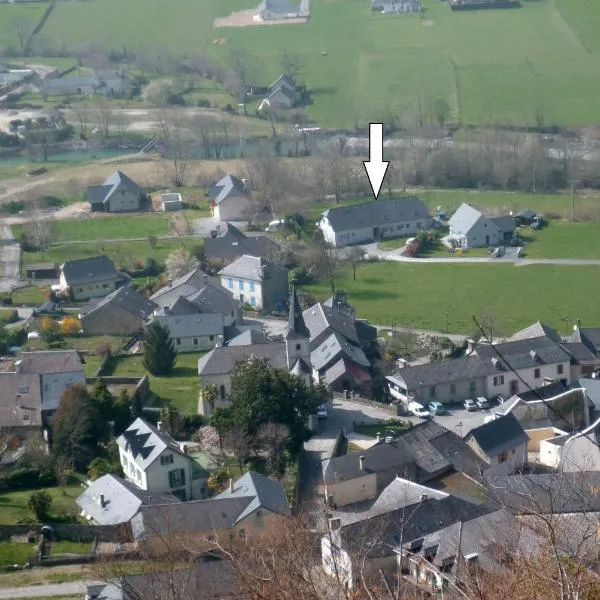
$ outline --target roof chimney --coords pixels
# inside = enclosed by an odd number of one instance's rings
[[[362,455],[360,456],[359,457],[359,467],[361,471],[365,471],[365,464],[364,466],[365,457],[366,456]]]
[[[377,443],[380,443],[381,441],[381,434],[382,433],[378,432],[376,434]]]
[[[230,478],[229,481],[229,493],[233,493],[234,489],[233,478]]]
[[[467,339],[467,355],[469,355],[476,351],[476,342],[472,338],[468,338],[470,339]]]
[[[498,364],[499,362],[497,357],[492,357],[491,361],[493,366],[496,368],[498,367]]]
[[[100,507],[104,508],[106,504],[105,499],[105,498],[104,494],[100,494],[99,498],[99,502],[98,502]]]
[[[185,454],[187,455],[188,453],[188,446],[186,444],[182,444],[181,447],[181,451]]]
[[[162,432],[163,430],[164,432],[164,425],[162,421],[158,421],[156,427],[157,425],[157,430]]]
[[[16,360],[14,364],[16,374],[17,373],[22,373],[22,367],[23,369],[22,360]]]
[[[427,493],[422,493],[421,496],[420,501],[422,502],[426,502],[428,498],[428,497]]]
[[[338,516],[338,518],[330,518],[329,521],[329,527],[331,531],[335,531],[340,529],[341,527],[341,520]]]
[[[171,287],[172,287],[173,281],[174,280],[170,279],[168,281],[168,286]]]
[[[532,360],[537,360],[537,354],[535,350],[530,350],[529,354]]]

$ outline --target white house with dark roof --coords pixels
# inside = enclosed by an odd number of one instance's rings
[[[232,175],[226,175],[207,191],[210,199],[211,212],[215,218],[221,221],[243,221],[247,220],[252,206],[252,200],[250,191],[245,182]]]
[[[113,213],[138,211],[147,207],[148,203],[148,198],[139,185],[121,171],[117,170],[101,185],[92,186],[88,187],[87,191],[88,201],[93,212],[108,212]]]
[[[288,269],[259,257],[243,255],[218,272],[222,286],[232,294],[234,298],[259,310],[270,312],[284,312],[288,294]]]
[[[332,246],[338,247],[354,244],[360,244],[391,237],[409,236],[429,228],[431,224],[431,219],[427,207],[420,198],[413,196],[386,200],[379,200],[355,205],[335,207],[327,210],[321,216],[317,224],[323,234],[325,241]]]
[[[287,0],[262,0],[257,9],[256,21],[263,21],[282,20],[286,19],[305,18],[309,16],[309,4],[308,0],[303,0],[298,4],[294,4]]]
[[[60,295],[79,301],[106,296],[114,291],[121,285],[130,281],[129,277],[125,274],[117,271],[112,260],[105,255],[67,261],[59,266],[59,291]]]
[[[173,341],[176,352],[195,352],[209,350],[223,344],[224,336],[224,327],[223,316],[218,313],[206,313],[202,314],[176,315],[168,314],[157,315],[152,318],[151,323],[157,322],[162,326],[167,328],[170,336]]]
[[[493,218],[487,218],[483,213],[467,203],[462,203],[449,220],[449,240],[459,247],[465,248],[498,246],[508,242],[514,237],[515,221],[512,216]]]
[[[138,417],[120,436],[117,441],[121,463],[125,477],[140,489],[156,493],[169,493],[182,500],[204,498],[208,492],[208,473],[191,457],[187,454],[185,445],[180,446],[164,429],[160,421],[156,427]]]
[[[380,12],[385,14],[390,13],[417,13],[421,11],[421,5],[420,0],[371,0],[371,7],[373,12]]]
[[[82,516],[93,523],[100,525],[115,525],[129,522],[143,505],[177,503],[181,501],[169,493],[158,493],[142,490],[131,482],[112,474],[107,474],[91,482],[75,501],[80,508]]]

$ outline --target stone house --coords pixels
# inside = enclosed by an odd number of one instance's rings
[[[87,192],[88,201],[93,212],[103,212],[114,213],[140,211],[149,207],[150,203],[149,197],[143,191],[134,181],[122,172],[117,170],[101,185],[92,186],[88,187]]]
[[[80,301],[107,296],[123,284],[131,280],[126,274],[117,271],[112,260],[105,256],[97,256],[89,258],[66,261],[59,268],[59,293],[64,297],[68,297],[75,301]]]

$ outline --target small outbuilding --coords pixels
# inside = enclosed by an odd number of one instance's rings
[[[33,280],[50,279],[58,279],[58,267],[56,263],[52,262],[46,262],[44,263],[34,263],[26,266],[25,271],[26,277]]]
[[[183,201],[180,193],[166,193],[161,195],[161,207],[164,212],[178,211],[183,209]]]

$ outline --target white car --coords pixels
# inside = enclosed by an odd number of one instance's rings
[[[326,418],[328,417],[328,413],[327,409],[325,405],[322,405],[318,408],[317,413],[317,417],[320,418]]]
[[[484,397],[477,397],[476,402],[478,408],[483,409],[487,409],[489,408],[489,404],[486,398]]]
[[[425,419],[431,416],[430,412],[425,409],[420,403],[414,401],[409,403],[408,407],[408,411],[414,416]]]
[[[464,402],[464,408],[468,411],[475,411],[478,409],[478,405],[471,399],[466,399]]]
[[[284,225],[285,221],[284,219],[279,219],[269,222],[269,223],[267,227],[265,228],[265,232],[274,232],[278,230]]]

